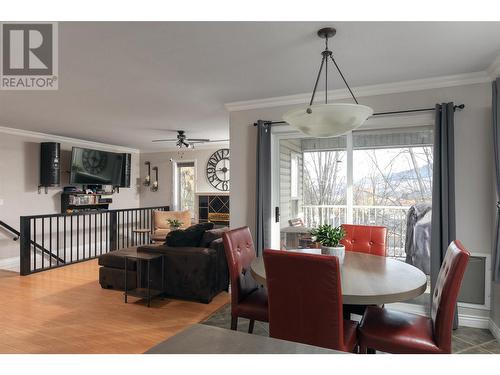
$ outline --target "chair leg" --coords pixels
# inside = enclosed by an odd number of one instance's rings
[[[249,324],[248,333],[251,334],[253,333],[254,326],[255,320],[250,320]]]
[[[359,353],[362,354],[367,354],[368,352],[367,347],[363,345],[360,344],[359,347]]]
[[[231,330],[237,330],[238,317],[236,316],[232,316],[231,319]]]

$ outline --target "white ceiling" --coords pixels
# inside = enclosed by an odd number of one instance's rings
[[[151,139],[176,136],[166,129],[185,129],[190,137],[219,139],[228,138],[228,116],[223,103],[310,92],[319,66],[323,44],[314,34],[322,26],[335,26],[339,32],[329,45],[352,87],[473,72],[485,70],[500,53],[500,22],[481,23],[467,22],[404,23],[400,22],[192,22],[104,22],[64,22],[59,24],[59,91],[0,91],[0,125],[148,150],[162,150],[167,144],[152,144]],[[332,74],[331,88],[343,88],[339,78]]]

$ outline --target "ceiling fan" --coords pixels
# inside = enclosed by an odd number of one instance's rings
[[[177,130],[177,137],[174,139],[156,139],[151,142],[174,142],[178,148],[194,148],[194,145],[199,143],[220,142],[224,142],[229,140],[214,140],[199,138],[188,138],[186,135],[184,130]]]

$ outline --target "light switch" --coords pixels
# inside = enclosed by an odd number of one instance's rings
[[[2,198],[0,198],[0,205],[1,207],[4,203],[4,199]]]

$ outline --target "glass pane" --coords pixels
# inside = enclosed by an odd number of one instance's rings
[[[432,200],[432,146],[372,148],[355,149],[353,153],[353,220],[354,224],[375,225],[382,225],[388,227],[388,256],[406,259],[405,248],[407,218],[408,210],[415,204],[422,203],[430,205]]]
[[[310,228],[325,223],[329,223],[337,226],[345,222],[347,203],[346,198],[347,158],[345,136],[336,138],[322,139],[305,138],[301,139],[280,139],[280,229],[281,247],[286,249],[309,247],[311,243],[309,232]]]
[[[195,170],[194,166],[182,166],[178,167],[179,179],[179,198],[180,210],[188,210],[192,213],[192,217],[194,217],[194,212],[195,178]]]

